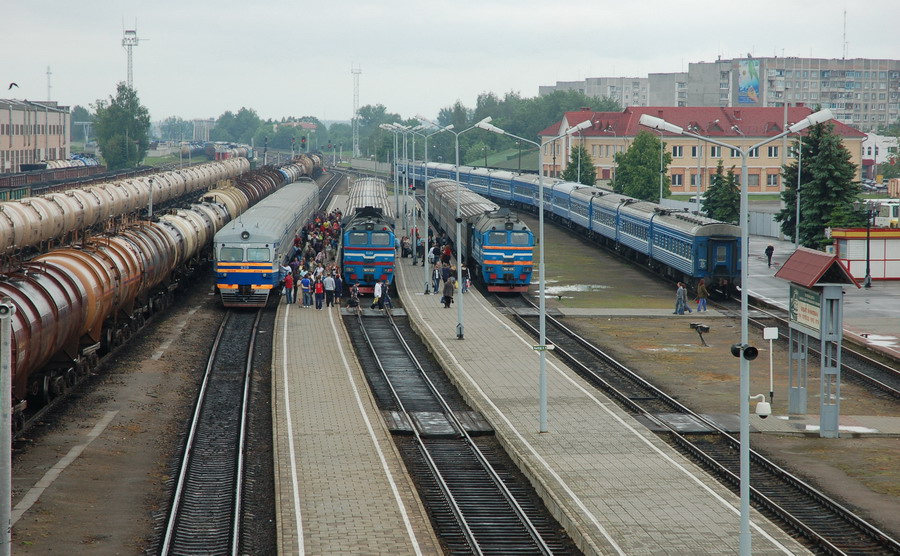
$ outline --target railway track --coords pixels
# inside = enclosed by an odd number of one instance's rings
[[[240,527],[242,500],[245,434],[251,373],[256,334],[263,311],[251,312],[230,311],[225,316],[213,345],[201,386],[187,439],[181,466],[175,485],[173,499],[160,544],[159,555],[238,554],[240,549]]]
[[[841,350],[841,366],[842,376],[859,382],[878,395],[900,401],[900,371],[897,367],[897,360],[882,361],[865,353],[863,348],[858,348],[844,340]],[[750,309],[753,313],[749,321],[751,325],[759,328],[768,327],[777,327],[779,331],[779,338],[788,339],[789,326],[785,311],[775,308],[751,304]],[[819,350],[815,347],[819,342],[811,338],[808,354],[817,360],[821,355]]]
[[[417,485],[443,545],[449,554],[572,554],[577,550],[503,451],[489,426],[479,415],[468,410],[458,393],[438,369],[426,362],[422,363],[415,353],[425,353],[424,347],[413,348],[404,338],[415,336],[392,318],[359,317],[347,321],[361,362],[380,408],[391,424],[397,444]]]
[[[548,315],[546,319],[548,342],[555,344],[554,353],[565,361],[584,378],[615,400],[677,448],[736,492],[739,487],[739,441],[707,418],[694,412],[660,390]],[[828,554],[900,554],[900,543],[839,504],[755,451],[751,450],[751,500],[756,508],[794,534],[801,536],[817,551]],[[538,337],[537,316],[522,316],[510,311],[515,318],[534,338]],[[496,298],[499,304],[511,308],[535,308],[522,296],[515,298]]]

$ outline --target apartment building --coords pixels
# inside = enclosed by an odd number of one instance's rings
[[[591,156],[597,171],[598,183],[605,183],[614,178],[616,166],[614,159],[615,154],[626,150],[639,132],[646,131],[660,135],[673,160],[667,169],[667,177],[672,194],[700,192],[706,191],[720,159],[726,169],[734,168],[737,175],[741,174],[741,157],[737,151],[684,136],[649,129],[638,124],[641,114],[653,115],[697,134],[716,139],[740,149],[748,148],[768,137],[780,134],[787,125],[800,121],[813,111],[806,107],[788,107],[786,123],[782,107],[629,107],[620,112],[597,112],[586,109],[565,113],[561,120],[539,133],[543,142],[588,119],[594,124],[580,133],[545,145],[543,155],[545,175],[559,176],[564,170],[574,146],[583,145]],[[781,167],[793,159],[792,139],[783,138],[750,152],[748,158],[748,191],[754,193],[778,193],[781,189]],[[851,154],[851,161],[861,168],[865,134],[836,120],[835,130]]]
[[[59,106],[55,101],[36,102],[4,99],[0,99],[0,173],[19,172],[23,164],[32,164],[50,160],[67,159],[70,153],[69,143],[71,118],[68,106]]]
[[[539,86],[539,95],[542,96],[557,90],[572,91],[578,91],[592,97],[607,97],[617,100],[621,106],[647,106],[649,101],[649,79],[645,77],[595,77],[579,81],[557,82],[555,86]]]

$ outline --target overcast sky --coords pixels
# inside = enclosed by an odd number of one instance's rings
[[[0,38],[0,98],[47,100],[47,66],[51,68],[52,99],[66,105],[88,105],[114,94],[116,82],[127,80],[126,52],[121,45],[123,28],[137,28],[140,45],[134,49],[134,86],[154,121],[175,115],[188,119],[218,117],[223,111],[251,107],[263,118],[312,115],[324,120],[348,120],[353,112],[352,64],[360,67],[359,106],[380,103],[406,118],[421,113],[430,117],[457,100],[472,108],[479,93],[516,91],[527,97],[536,96],[540,85],[599,76],[645,76],[650,72],[686,71],[689,63],[748,55],[841,58],[843,50],[844,8],[849,57],[900,58],[900,3],[896,0],[759,0],[752,2],[633,0],[419,0],[219,1],[161,0],[80,1],[12,0],[3,10]],[[20,86],[7,91],[9,82]]]

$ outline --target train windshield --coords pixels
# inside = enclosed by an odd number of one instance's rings
[[[266,248],[248,248],[247,253],[247,260],[250,262],[267,262],[271,261],[270,249]]]
[[[498,232],[488,232],[488,243],[492,245],[503,245],[507,244],[507,239],[505,230]]]
[[[219,254],[219,260],[227,262],[239,262],[243,260],[243,249],[239,247],[221,247]]]
[[[368,234],[365,232],[349,232],[346,236],[348,245],[366,245],[368,242]]]
[[[391,241],[390,234],[385,232],[371,232],[371,244],[379,246],[391,246]]]
[[[529,243],[529,234],[525,232],[510,232],[510,245],[527,246]]]

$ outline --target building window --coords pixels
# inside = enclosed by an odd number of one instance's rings
[[[759,186],[759,175],[757,174],[749,174],[748,177],[748,187]]]
[[[767,153],[769,158],[775,158],[779,156],[779,147],[777,146],[769,146],[767,149]]]
[[[672,174],[671,177],[671,185],[680,187],[683,186],[683,175],[681,174]]]
[[[753,158],[758,158],[759,156],[759,148],[757,147],[752,149],[748,152],[748,157]]]
[[[702,155],[702,146],[696,146],[696,145],[691,147],[691,156],[694,158],[700,158]]]
[[[672,154],[674,158],[682,158],[683,156],[683,147],[679,145],[677,145],[672,147]]]
[[[716,145],[712,145],[711,147],[710,145],[710,157],[715,158],[720,158],[721,156],[721,146]]]
[[[697,187],[695,186],[701,185],[700,180],[701,174],[691,174],[690,177],[690,185],[693,187]]]
[[[767,186],[772,187],[777,187],[779,184],[779,175],[777,174],[768,174],[767,177]]]
[[[730,149],[731,153],[731,155],[730,153],[731,158],[739,158],[742,156],[741,155],[738,149],[735,149],[734,148]]]

